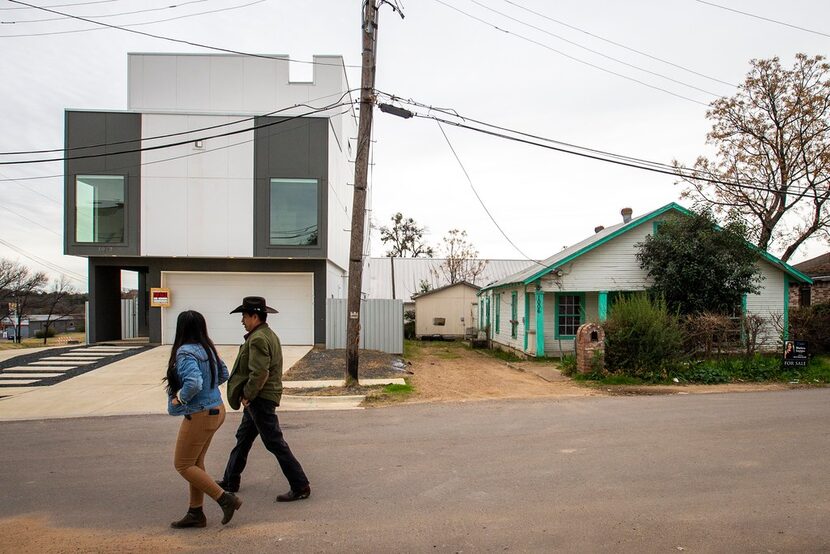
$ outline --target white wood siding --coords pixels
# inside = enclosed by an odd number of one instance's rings
[[[246,132],[238,135],[206,140],[201,150],[192,143],[170,148],[142,152],[141,254],[147,256],[253,257],[253,132]],[[155,136],[232,122],[239,118],[223,116],[206,116],[145,114],[142,119],[142,136]],[[250,123],[229,125],[222,130],[245,129]],[[145,146],[152,146],[171,139],[145,140]],[[176,137],[180,140],[198,137],[198,133]]]
[[[561,286],[556,285],[551,274],[542,279],[544,291],[569,291],[580,292],[610,290],[642,290],[646,287],[645,272],[640,268],[636,258],[637,244],[643,241],[647,235],[651,234],[653,227],[651,222],[647,222],[584,254],[562,268]]]
[[[759,294],[747,296],[746,308],[748,313],[759,315],[767,319],[767,325],[759,337],[759,343],[766,347],[771,348],[777,346],[779,338],[778,332],[772,324],[772,318],[781,316],[784,312],[785,284],[785,276],[783,272],[765,261],[759,264],[764,279],[761,284],[762,289]]]

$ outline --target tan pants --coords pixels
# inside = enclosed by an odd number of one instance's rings
[[[225,409],[223,404],[213,410],[218,410],[218,414],[210,415],[210,410],[199,412],[183,418],[177,439],[174,457],[174,465],[176,469],[190,484],[190,508],[202,507],[205,493],[216,501],[224,492],[218,484],[205,472],[204,459],[212,439],[215,433],[223,423],[225,419]]]

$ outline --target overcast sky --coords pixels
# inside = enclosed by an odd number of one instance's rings
[[[588,0],[398,0],[406,16],[403,21],[386,5],[380,15],[377,89],[495,124],[583,146],[665,163],[677,159],[688,163],[707,152],[705,106],[717,96],[731,96],[748,71],[750,59],[778,56],[790,67],[796,52],[827,55],[830,37],[742,15],[693,0],[592,1]],[[445,131],[486,207],[513,243],[530,258],[541,259],[592,234],[595,226],[619,222],[621,207],[631,207],[637,215],[678,200],[682,189],[672,178],[527,146],[447,126]],[[35,36],[13,36],[90,29],[93,25],[0,1],[0,152],[63,147],[63,113],[66,108],[125,110],[128,52],[210,52],[204,49],[109,29]],[[356,0],[266,0],[233,10],[205,13],[249,4],[255,0],[190,0],[168,10],[169,0],[100,0],[96,3],[53,8],[86,17],[159,8],[100,20],[117,26],[193,14],[197,16],[133,27],[137,30],[247,52],[287,55],[308,61],[314,54],[341,54],[348,64],[360,66],[360,2]],[[480,204],[435,121],[376,114],[372,208],[372,221],[383,226],[397,210],[428,228],[427,240],[436,245],[451,228],[464,229],[483,258],[523,258],[496,228]],[[0,255],[53,273],[56,266],[77,279],[86,275],[86,260],[62,254],[62,163],[0,167]],[[830,2],[824,0],[781,2],[754,0],[716,0],[718,4],[830,35]],[[789,261],[797,262],[828,250],[826,244],[814,240]],[[313,66],[295,63],[291,69],[294,80],[309,80]],[[91,0],[31,0],[37,5],[54,6]],[[350,86],[359,87],[359,68],[349,68]],[[375,230],[371,255],[385,253]],[[659,61],[607,41],[665,60]],[[500,31],[474,18],[498,25]]]

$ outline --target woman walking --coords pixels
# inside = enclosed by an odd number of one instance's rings
[[[243,501],[230,492],[225,491],[205,472],[204,459],[212,438],[225,419],[225,409],[218,386],[228,380],[227,366],[219,357],[214,345],[208,336],[205,318],[198,312],[190,310],[179,313],[177,325],[166,376],[168,399],[168,411],[169,415],[184,416],[178,435],[174,457],[175,468],[190,485],[189,509],[183,518],[170,524],[174,528],[206,527],[206,518],[202,508],[205,493],[218,503],[223,512],[222,524],[227,524]]]

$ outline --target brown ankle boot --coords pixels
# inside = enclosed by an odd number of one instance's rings
[[[170,524],[172,528],[178,529],[195,527],[196,528],[202,528],[206,527],[206,518],[201,507],[196,508],[190,508],[183,518]]]
[[[222,509],[223,513],[222,525],[226,524],[231,521],[235,511],[241,507],[242,503],[241,499],[230,492],[225,491],[216,501]]]

